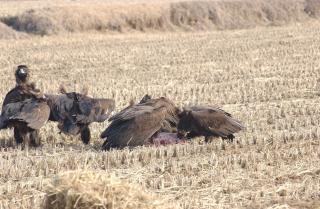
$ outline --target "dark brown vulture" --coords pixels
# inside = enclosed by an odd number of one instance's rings
[[[6,96],[3,103],[2,108],[0,119],[0,130],[8,128],[14,128],[14,137],[18,145],[23,142],[28,145],[35,146],[39,145],[40,142],[38,130],[46,123],[49,117],[50,111],[49,107],[46,102],[46,99],[41,92],[37,89],[33,83],[29,83],[29,69],[24,65],[20,65],[17,69],[15,74],[16,80],[16,87],[9,91]]]
[[[80,134],[83,143],[88,144],[91,138],[91,135],[89,125],[93,122],[104,122],[108,118],[110,114],[115,108],[115,103],[113,99],[93,98],[81,93],[73,92],[68,93],[62,90],[60,95],[46,95],[51,111],[49,120],[52,121],[58,122],[58,127],[60,131],[68,135],[76,135]]]
[[[117,148],[132,147],[144,145],[152,143],[152,138],[158,134],[161,130],[165,124],[176,123],[178,118],[179,109],[174,105],[172,101],[164,97],[156,99],[151,99],[151,97],[147,97],[145,96],[140,103],[132,105],[132,104],[110,118],[111,124],[107,128],[101,135],[101,138],[106,139],[103,145],[103,149],[108,150],[112,148]]]
[[[241,122],[235,119],[228,113],[221,109],[213,107],[207,107],[195,106],[193,107],[186,108],[179,114],[178,133],[179,136],[186,136],[187,138],[191,138],[201,136],[205,136],[205,140],[207,143],[210,137],[221,137],[222,139],[226,139],[232,142],[234,138],[235,138],[233,134],[238,132],[244,129],[244,127]]]

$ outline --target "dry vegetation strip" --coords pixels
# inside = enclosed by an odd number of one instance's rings
[[[100,151],[101,142],[98,138],[99,133],[107,124],[93,125],[93,144],[84,147],[79,140],[59,135],[54,124],[47,124],[41,133],[44,146],[40,149],[27,151],[16,148],[12,143],[12,132],[3,130],[0,134],[0,208],[40,208],[44,198],[47,184],[54,176],[72,170],[87,170],[99,173],[112,173],[151,192],[159,195],[179,207],[187,209],[228,208],[299,208],[318,209],[320,205],[320,145],[319,110],[318,81],[320,73],[320,25],[317,21],[304,24],[278,28],[259,28],[250,30],[224,31],[205,33],[173,33],[146,35],[142,34],[110,36],[98,34],[81,34],[70,36],[35,37],[14,41],[0,40],[0,49],[0,62],[1,76],[0,94],[4,95],[14,84],[13,73],[14,66],[21,63],[28,63],[33,68],[33,76],[41,88],[48,92],[56,92],[61,82],[69,84],[71,89],[81,89],[83,85],[88,85],[92,96],[115,97],[118,110],[125,106],[131,98],[139,98],[147,92],[155,96],[166,95],[178,104],[217,104],[232,113],[246,124],[248,130],[238,135],[239,143],[226,144],[219,140],[209,145],[198,143],[157,148],[138,148],[132,151],[127,150],[108,152]]]
[[[188,31],[211,30],[237,29],[252,28],[258,26],[266,26],[285,25],[291,23],[308,21],[313,18],[319,18],[320,4],[317,0],[258,0],[254,1],[248,0],[229,0],[227,1],[186,1],[170,2],[128,3],[121,2],[117,4],[96,3],[88,4],[71,3],[48,7],[31,9],[12,16],[3,14],[2,19],[3,22],[16,30],[39,35],[49,35],[70,32],[98,31],[103,32],[122,32],[141,31],[145,32],[152,31]]]

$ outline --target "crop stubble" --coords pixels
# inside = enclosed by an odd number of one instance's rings
[[[260,28],[248,30],[190,33],[177,33],[121,35],[81,34],[61,36],[39,37],[9,41],[0,41],[0,55],[1,80],[0,91],[3,96],[14,84],[13,69],[17,64],[26,63],[33,69],[33,78],[45,92],[56,92],[61,83],[67,84],[68,88],[79,90],[85,85],[89,86],[91,96],[114,97],[117,103],[117,110],[127,105],[131,98],[138,99],[146,93],[156,96],[168,96],[180,106],[190,104],[215,104],[232,113],[246,125],[246,131],[237,135],[238,143],[227,144],[218,139],[211,144],[206,145],[196,142],[190,144],[156,148],[138,148],[132,151],[127,150],[107,152],[100,151],[101,140],[97,137],[107,123],[93,125],[93,143],[89,146],[83,146],[79,140],[58,134],[55,124],[49,123],[41,131],[43,147],[39,149],[26,151],[14,147],[11,131],[1,131],[0,178],[0,208],[39,208],[44,195],[43,188],[48,178],[65,171],[81,169],[92,170],[104,170],[143,185],[149,190],[158,193],[184,208],[285,208],[286,206],[296,208],[319,208],[320,190],[320,167],[319,118],[320,114],[317,82],[320,72],[320,24],[315,22],[276,28]]]

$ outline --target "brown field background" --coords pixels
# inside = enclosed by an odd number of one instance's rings
[[[84,146],[79,139],[59,134],[55,123],[48,123],[41,131],[43,147],[37,149],[23,150],[14,144],[12,130],[0,131],[0,208],[50,208],[45,201],[46,194],[55,193],[61,198],[66,190],[70,191],[68,203],[84,202],[82,209],[96,204],[95,209],[111,200],[116,204],[105,208],[182,208],[186,209],[229,208],[297,208],[320,209],[320,110],[319,106],[320,44],[320,24],[317,18],[320,10],[318,1],[238,1],[200,1],[194,2],[152,1],[147,3],[143,1],[44,1],[0,0],[0,19],[6,23],[15,23],[15,29],[0,23],[0,103],[6,93],[15,84],[13,72],[17,64],[28,64],[32,70],[32,77],[45,92],[56,93],[60,84],[65,84],[69,90],[80,90],[87,85],[91,96],[112,98],[116,99],[117,111],[126,106],[130,99],[138,99],[147,93],[156,96],[167,96],[179,106],[194,104],[218,105],[245,123],[247,130],[236,135],[238,141],[231,144],[225,143],[219,139],[210,144],[203,144],[201,137],[189,144],[156,148],[144,147],[128,150],[104,152],[99,149],[102,143],[98,136],[108,123],[91,125],[93,138],[90,145]],[[172,15],[166,16],[172,5],[179,9],[183,24],[173,23]],[[102,28],[111,21],[117,23],[124,30]],[[162,27],[156,27],[150,20],[158,20],[159,16],[164,20]],[[215,25],[212,17],[214,9],[219,9],[218,21]],[[128,24],[131,18],[138,21],[140,29]],[[58,208],[74,208],[61,203]],[[265,16],[269,11],[275,16]],[[117,197],[127,204],[119,203]],[[106,184],[109,192],[103,189]],[[113,17],[109,11],[115,12]]]

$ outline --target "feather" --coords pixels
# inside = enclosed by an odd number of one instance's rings
[[[161,128],[162,122],[164,120],[165,112],[165,108],[161,108],[155,109],[151,112],[141,112],[133,118],[131,118],[128,120],[120,121],[118,120],[111,123],[110,125],[101,135],[102,138],[107,138],[109,147],[118,148],[122,148],[127,146],[131,147],[136,146],[140,146],[146,144],[151,137]],[[103,147],[106,149],[108,147]]]
[[[115,148],[122,148],[126,146],[132,147],[135,146],[140,146],[148,143],[152,136],[156,133],[162,129],[171,130],[170,125],[171,127],[172,122],[177,122],[177,116],[176,114],[178,109],[175,106],[171,101],[163,97],[157,99],[153,99],[149,96],[147,97],[145,96],[140,103],[133,105],[127,107],[118,113],[112,116],[109,120],[111,123],[101,135],[100,137],[107,140],[103,146],[104,149]]]
[[[50,112],[49,108],[45,102],[38,102],[32,99],[28,99],[23,101],[15,103],[10,103],[4,106],[2,117],[4,118],[8,121],[17,121],[24,122],[28,125],[27,126],[33,129],[40,129],[47,121],[49,117]]]
[[[241,123],[241,122],[233,118],[230,113],[228,113],[223,110],[219,108],[206,106],[194,106],[192,107],[185,108],[182,114],[180,114],[180,120],[178,126],[178,131],[192,132],[194,136],[218,136],[224,138],[228,137],[235,133],[239,132],[245,128]]]

